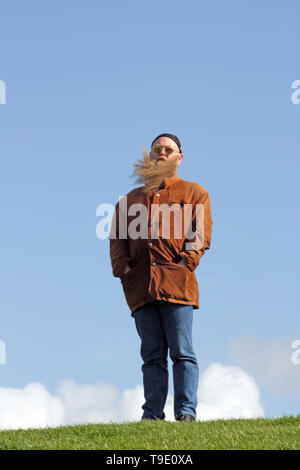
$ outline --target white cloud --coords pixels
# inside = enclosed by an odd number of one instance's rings
[[[72,380],[68,379],[61,382],[54,396],[41,383],[31,383],[22,389],[0,388],[0,429],[10,429],[67,425],[72,425],[82,423],[139,421],[142,413],[141,407],[144,401],[142,385],[120,392],[114,385],[101,383],[93,385],[83,385],[77,384]],[[197,417],[201,420],[213,419],[263,416],[263,411],[260,404],[259,391],[253,379],[240,368],[213,363],[204,371],[199,380]],[[174,421],[173,410],[173,397],[169,395],[165,408],[166,420]]]
[[[198,407],[197,411],[198,419],[203,420],[215,419],[262,417],[263,415],[263,410],[260,404],[259,391],[254,379],[238,367],[226,366],[216,363],[212,363],[204,372],[200,378],[198,390]]]
[[[58,388],[58,395],[65,410],[65,422],[68,424],[76,424],[86,422],[100,422],[105,423],[112,422],[139,421],[141,418],[142,410],[141,408],[144,402],[143,387],[139,385],[132,389],[128,389],[120,393],[115,386],[110,384],[84,385],[79,385],[71,380],[64,380]],[[172,401],[169,395],[166,405],[165,413],[170,419],[172,415]]]
[[[293,354],[295,357],[295,349],[292,348],[293,340],[300,337],[296,335],[294,338],[288,337],[282,337],[263,341],[256,338],[238,338],[232,341],[230,347],[230,358],[260,381],[268,390],[271,394],[279,396],[289,395],[299,400],[300,392],[300,365],[293,361]]]
[[[46,387],[39,383],[30,383],[24,389],[12,388],[0,388],[0,429],[12,429],[34,427],[59,426],[64,420],[64,408],[59,398],[51,395],[46,388]]]

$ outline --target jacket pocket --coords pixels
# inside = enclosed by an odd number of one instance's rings
[[[132,267],[127,273],[122,275],[123,276],[120,276],[121,281],[125,279],[127,279],[127,277],[130,277],[135,270],[135,267]]]
[[[184,301],[193,301],[197,296],[197,283],[194,274],[189,269],[174,262],[164,264],[160,264],[155,281],[154,282],[153,288],[158,290],[160,296],[166,299],[171,298]]]
[[[182,266],[184,265],[179,264],[179,262],[173,261],[171,262],[176,265],[178,268],[182,268],[188,271],[189,273],[190,271],[190,269],[186,266]]]

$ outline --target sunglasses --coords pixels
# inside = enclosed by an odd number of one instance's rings
[[[167,155],[171,155],[174,152],[178,152],[178,150],[172,148],[167,146],[162,146],[158,145],[152,148],[153,153],[160,154],[161,151],[163,147],[164,149],[165,147],[165,151]]]

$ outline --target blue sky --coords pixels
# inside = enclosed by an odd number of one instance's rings
[[[61,380],[72,379],[78,384],[112,383],[120,392],[142,384],[139,340],[118,279],[112,277],[108,241],[96,237],[96,208],[103,203],[114,204],[134,186],[131,176],[134,164],[159,132],[172,132],[179,136],[185,156],[178,172],[181,178],[201,184],[210,194],[213,222],[212,243],[196,270],[200,294],[200,308],[194,316],[194,345],[202,372],[212,363],[238,367],[254,379],[258,387],[265,417],[300,413],[300,366],[291,362],[291,342],[300,338],[299,311],[299,136],[300,106],[292,102],[292,82],[300,80],[299,59],[299,2],[229,0],[200,1],[92,0],[0,1],[0,79],[6,84],[6,104],[0,104],[1,214],[0,251],[0,340],[6,344],[6,364],[0,364],[0,387],[21,388],[32,382],[40,382],[53,394]]]

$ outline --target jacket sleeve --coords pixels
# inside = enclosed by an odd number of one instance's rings
[[[207,191],[198,199],[197,204],[203,205],[203,213],[202,224],[200,224],[200,234],[197,225],[197,207],[195,203],[192,213],[192,226],[193,232],[197,234],[191,239],[185,239],[185,247],[188,244],[194,244],[196,249],[186,249],[179,253],[180,257],[185,261],[187,267],[192,271],[194,271],[198,265],[202,256],[203,256],[204,252],[210,248],[211,240],[212,227],[213,221],[212,221],[210,201],[208,192]],[[202,243],[200,243],[201,247],[197,250],[197,243],[199,243],[199,238]],[[198,236],[198,242],[196,241]]]
[[[121,277],[123,276],[126,265],[130,262],[131,258],[129,255],[129,249],[128,238],[119,238],[124,237],[124,233],[120,235],[120,223],[123,223],[123,232],[125,228],[127,233],[127,222],[125,214],[120,213],[119,206],[118,202],[115,207],[114,215],[112,221],[109,238],[110,242],[110,257],[112,268],[112,272],[115,277]]]

